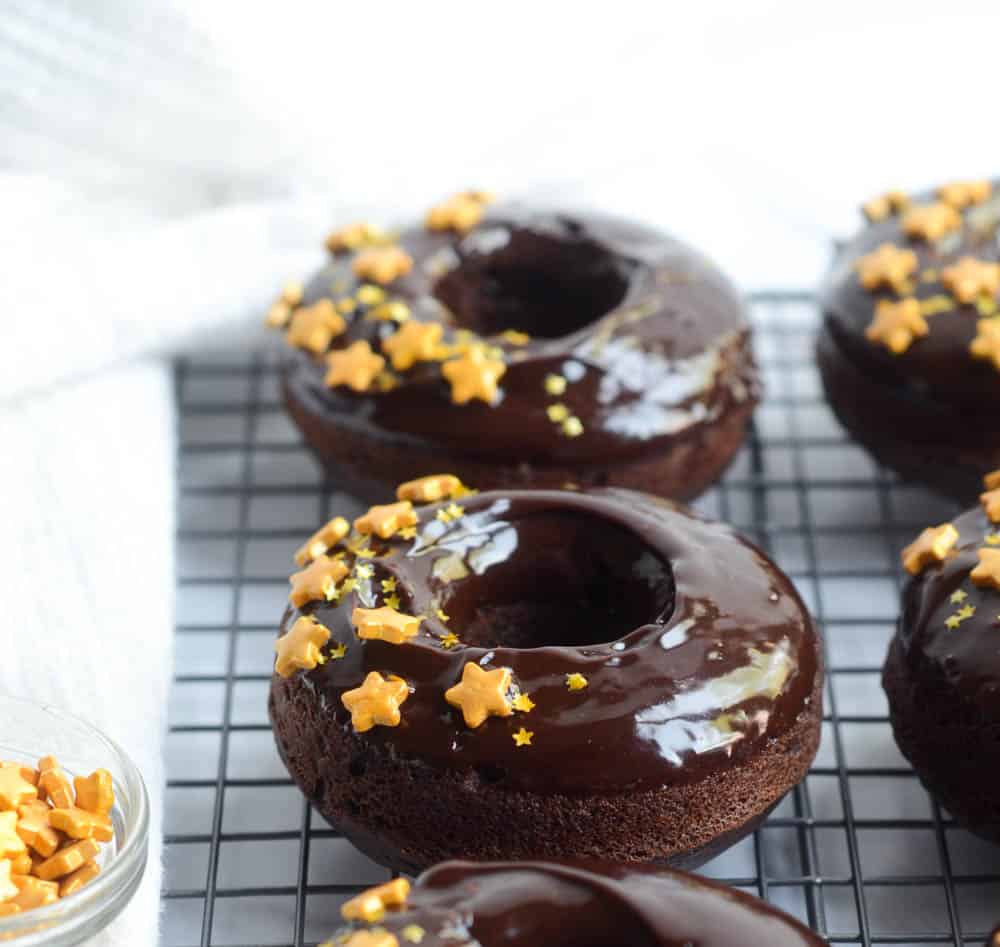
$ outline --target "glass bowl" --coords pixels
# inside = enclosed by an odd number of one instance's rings
[[[148,856],[149,799],[140,773],[121,748],[91,725],[54,707],[0,695],[0,760],[12,760],[35,766],[41,756],[54,755],[69,776],[86,775],[101,767],[112,773],[116,803],[111,813],[115,834],[114,840],[103,845],[98,859],[102,872],[79,892],[50,905],[0,919],[0,942],[23,947],[72,947],[103,930],[118,916],[133,896],[143,876]]]

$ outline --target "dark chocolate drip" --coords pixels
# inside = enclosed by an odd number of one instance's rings
[[[493,208],[469,234],[435,233],[419,227],[402,231],[398,242],[417,262],[411,273],[388,287],[389,296],[407,302],[417,320],[476,331],[508,353],[498,403],[453,404],[437,362],[421,364],[401,374],[401,385],[390,391],[360,395],[324,386],[322,362],[306,353],[293,352],[286,375],[297,396],[318,412],[333,411],[343,420],[396,439],[430,443],[478,457],[511,458],[534,464],[626,459],[661,450],[666,442],[696,435],[734,405],[757,400],[759,386],[749,347],[748,327],[743,306],[730,284],[708,261],[682,244],[649,229],[609,217],[541,213],[510,204]],[[350,295],[358,286],[347,257],[333,259],[306,287],[305,302]],[[396,324],[372,321],[357,313],[335,347],[366,338],[375,350]],[[545,411],[554,401],[563,404],[584,426],[579,436],[563,437]],[[552,373],[567,378],[566,392],[554,397],[546,394],[545,379]],[[531,342],[515,346],[501,336],[504,329],[529,332]]]
[[[376,727],[363,737],[435,766],[472,769],[509,787],[543,793],[610,792],[682,782],[728,766],[790,729],[807,705],[818,673],[818,644],[810,617],[790,582],[758,549],[724,525],[704,521],[667,502],[626,491],[597,489],[586,492],[532,491],[486,493],[461,499],[465,515],[445,524],[435,517],[445,504],[423,508],[417,539],[373,543],[372,575],[341,601],[304,607],[332,631],[332,643],[347,644],[346,655],[306,674],[342,726],[351,727],[340,697],[372,671],[402,676],[411,687],[398,728]],[[536,704],[530,712],[491,718],[473,731],[443,697],[469,662],[512,669],[516,686]],[[359,640],[349,620],[353,606],[384,604],[384,580],[395,586],[401,612],[425,616],[418,637],[403,645]],[[522,726],[534,734],[531,746],[517,746],[512,737]],[[567,685],[567,674],[584,675],[587,687],[573,692]],[[451,631],[463,644],[447,649],[441,641]],[[303,612],[287,611],[283,631]]]

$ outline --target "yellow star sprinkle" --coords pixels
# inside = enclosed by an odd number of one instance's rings
[[[402,928],[400,932],[404,940],[411,943],[420,944],[424,938],[426,933],[424,929],[418,925],[414,924],[409,924]]]
[[[976,612],[976,607],[968,604],[959,609],[957,613],[956,613],[960,620],[966,620],[974,616]]]
[[[357,302],[362,305],[369,306],[374,306],[380,304],[386,300],[386,293],[384,289],[379,286],[368,284],[364,284],[357,289],[355,296]]]
[[[347,646],[342,643],[338,643],[330,648],[329,655],[330,659],[335,660],[339,660],[345,657],[347,650]]]
[[[441,645],[447,649],[457,646],[460,642],[458,637],[454,632],[450,632],[440,639]]]
[[[959,538],[958,532],[951,523],[925,529],[915,541],[904,549],[901,556],[903,567],[912,575],[920,574],[930,563],[943,561],[956,545]]]
[[[365,546],[355,551],[355,556],[360,559],[370,559],[375,557],[376,553],[369,546]]]
[[[544,386],[546,393],[553,396],[560,396],[566,391],[567,385],[567,380],[564,376],[557,374],[548,374],[545,379]]]
[[[968,593],[961,589],[957,589],[950,597],[950,602],[953,604],[960,604],[968,598]]]
[[[352,725],[357,732],[365,732],[377,725],[396,727],[400,721],[400,706],[409,697],[409,688],[402,678],[392,675],[386,678],[374,671],[367,675],[361,687],[345,692],[341,698],[342,705],[352,714]]]
[[[949,204],[940,202],[927,205],[915,206],[904,214],[902,221],[903,230],[908,236],[929,241],[936,241],[947,234],[960,229],[962,225],[962,215]]]
[[[438,323],[425,323],[411,320],[405,322],[393,335],[383,340],[381,344],[382,350],[389,355],[394,369],[401,372],[408,369],[418,362],[434,360],[443,331],[442,325]]]
[[[578,417],[571,416],[562,422],[560,429],[562,434],[567,437],[572,438],[580,436],[584,431],[584,426]]]
[[[452,401],[457,404],[465,404],[474,399],[478,399],[490,404],[496,399],[498,391],[497,383],[506,371],[506,366],[502,360],[489,358],[481,348],[473,348],[460,357],[444,362],[441,367],[442,374],[450,384]]]
[[[365,580],[373,578],[374,570],[370,565],[364,564],[359,564],[355,566],[354,574],[356,578]]]
[[[510,689],[512,673],[509,668],[503,667],[487,671],[474,662],[467,662],[464,667],[461,682],[448,689],[445,693],[445,700],[453,706],[461,709],[466,725],[474,729],[478,727],[490,716],[508,717],[513,713],[512,703],[506,692]]]
[[[984,537],[984,541],[987,545],[991,546],[995,546],[1000,545],[1000,534],[994,533],[988,535]]]
[[[354,528],[364,535],[374,534],[383,539],[387,539],[391,537],[401,529],[416,525],[418,521],[417,515],[409,501],[402,501],[392,504],[371,507],[368,512],[354,521]]]
[[[303,616],[297,619],[290,630],[278,639],[274,646],[277,654],[275,669],[279,676],[289,679],[296,671],[313,669],[320,663],[321,655],[320,649],[329,641],[331,635],[329,629],[312,618]]]
[[[906,209],[911,202],[908,196],[904,191],[894,190],[878,196],[864,204],[862,209],[869,221],[878,222],[886,219],[893,213]]]
[[[555,423],[560,423],[566,420],[570,415],[570,410],[564,403],[556,403],[546,407],[546,412],[549,420]]]
[[[888,350],[897,355],[904,353],[912,344],[915,339],[925,337],[929,331],[927,322],[920,310],[920,303],[915,298],[908,298],[896,303],[881,299],[876,307],[875,318],[865,331],[868,340],[885,346]]]
[[[863,287],[871,291],[884,286],[899,292],[907,285],[909,277],[917,270],[919,264],[916,253],[909,249],[903,249],[891,243],[883,243],[874,251],[860,258],[857,263],[860,281]]]
[[[425,219],[425,226],[432,231],[446,231],[450,230],[460,233],[464,233],[473,228],[482,218],[485,207],[494,200],[489,192],[470,190],[455,195],[431,208]]]
[[[427,476],[400,484],[397,488],[396,493],[398,499],[416,502],[434,502],[456,495],[462,485],[458,477],[450,474],[437,474]]]
[[[954,630],[960,627],[961,619],[957,614],[953,614],[945,620],[946,627],[951,630]]]
[[[586,677],[579,673],[571,673],[566,675],[566,685],[569,691],[578,691],[587,688],[589,683]]]
[[[299,608],[311,601],[329,600],[337,584],[349,571],[344,562],[321,555],[303,570],[295,573],[289,578],[292,588],[288,598],[292,605]]]
[[[331,352],[327,357],[327,371],[324,382],[327,387],[348,387],[357,392],[367,391],[375,377],[381,372],[385,364],[385,359],[372,351],[368,342],[360,339],[343,350]]]
[[[316,354],[324,353],[334,338],[346,331],[347,323],[337,311],[332,301],[324,298],[310,306],[298,308],[293,315],[286,339],[290,345],[305,349]]]
[[[386,606],[397,610],[400,606],[400,600],[398,595],[393,594],[385,597],[384,602]]]
[[[981,494],[980,497],[980,502],[991,523],[1000,523],[1000,489],[994,489]]]
[[[438,510],[435,515],[436,519],[444,523],[448,523],[459,518],[464,515],[464,508],[452,502],[446,507]]]
[[[1000,319],[980,319],[977,323],[977,335],[970,345],[970,351],[974,358],[991,362],[996,371],[1000,371]]]
[[[940,200],[958,210],[963,209],[970,205],[983,203],[990,198],[992,191],[992,183],[988,180],[976,180],[972,181],[960,181],[944,184],[937,189],[937,195]]]
[[[982,261],[970,256],[964,256],[955,264],[942,270],[942,284],[962,303],[973,303],[982,295],[995,296],[1000,290],[1000,263]]]
[[[339,543],[349,532],[349,523],[344,517],[335,517],[314,533],[295,553],[294,560],[298,565],[303,566],[312,560],[324,554]]]
[[[514,710],[524,713],[529,713],[536,705],[527,693],[522,692],[515,697],[512,703]]]
[[[369,889],[341,905],[341,915],[345,920],[371,923],[381,919],[387,909],[405,905],[410,892],[410,883],[404,878],[400,877],[389,882]]]
[[[359,249],[363,247],[382,245],[388,240],[388,236],[377,227],[367,222],[356,222],[329,233],[324,243],[331,253],[336,254]]]
[[[407,252],[396,246],[374,247],[360,251],[352,262],[352,270],[359,277],[382,285],[386,285],[409,273],[413,267],[413,259]]]
[[[535,732],[529,731],[522,727],[521,729],[512,735],[515,745],[519,747],[532,745],[532,739]]]
[[[383,591],[384,592],[390,593],[395,591],[397,587],[397,581],[395,577],[389,577],[389,578],[382,580],[380,584]]]
[[[415,527],[406,527],[398,531],[398,535],[403,539],[407,540],[411,540],[415,538],[417,534],[417,531]]]
[[[979,563],[971,572],[970,577],[977,586],[993,588],[1000,591],[1000,549],[981,549],[977,551]]]
[[[359,637],[363,639],[380,640],[393,644],[399,645],[416,636],[422,618],[403,614],[388,606],[384,606],[376,609],[355,608],[352,614],[352,622],[357,628]]]
[[[347,577],[341,585],[341,594],[346,594],[357,588],[357,580],[353,577]]]

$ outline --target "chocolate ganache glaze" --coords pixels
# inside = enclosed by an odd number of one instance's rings
[[[732,287],[713,265],[690,248],[648,228],[607,216],[545,212],[507,203],[491,207],[467,233],[414,227],[400,231],[396,244],[413,258],[414,267],[386,288],[387,298],[405,305],[411,320],[444,326],[443,344],[482,342],[505,367],[494,401],[453,402],[438,359],[421,361],[361,393],[324,383],[324,362],[308,352],[296,350],[286,372],[285,389],[290,409],[315,447],[325,442],[324,426],[335,417],[340,430],[360,432],[400,448],[432,447],[453,456],[520,465],[601,467],[640,460],[686,439],[693,440],[725,415],[744,423],[759,395],[744,307]],[[337,256],[306,285],[302,304],[353,296],[361,282],[345,256]],[[338,349],[364,339],[375,352],[400,326],[362,307],[350,314],[345,331],[334,340]],[[546,379],[560,378],[558,397],[547,394]],[[556,402],[561,406],[556,416],[546,412]]]
[[[354,567],[353,591],[336,602],[311,603],[287,611],[281,626],[284,635],[301,615],[312,615],[331,632],[330,647],[346,646],[343,655],[301,674],[301,685],[317,693],[326,713],[348,731],[352,721],[340,698],[374,671],[403,678],[409,689],[398,726],[377,726],[359,737],[443,768],[488,768],[504,786],[539,793],[614,792],[681,782],[731,766],[790,729],[818,696],[820,668],[818,641],[808,612],[788,579],[755,547],[726,526],[706,521],[668,502],[618,489],[585,491],[507,491],[465,496],[454,519],[441,520],[444,502],[423,507],[412,539],[370,537],[370,547]],[[511,668],[513,687],[533,701],[533,708],[470,729],[444,696],[471,661],[485,668]],[[385,603],[386,579],[401,612],[422,617],[418,635],[402,645],[359,638],[351,620],[351,605],[373,608]],[[519,745],[512,736],[523,725],[533,733],[531,745]],[[576,691],[566,685],[570,674],[582,675],[586,686]]]
[[[793,919],[757,899],[727,887],[680,872],[591,861],[491,862],[487,863],[446,862],[424,873],[410,892],[404,908],[389,912],[373,926],[358,922],[350,931],[384,931],[396,940],[386,940],[386,946],[418,941],[423,947],[442,947],[460,944],[469,947],[734,947],[818,947],[826,942]],[[351,933],[343,941],[331,941],[351,945]]]

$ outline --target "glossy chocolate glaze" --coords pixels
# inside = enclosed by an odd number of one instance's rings
[[[930,669],[934,679],[946,681],[962,699],[975,706],[977,718],[986,722],[1000,722],[1000,592],[972,584],[968,574],[978,564],[977,550],[985,547],[985,537],[996,535],[1000,530],[990,523],[983,509],[973,509],[952,521],[960,536],[955,553],[942,563],[929,566],[924,572],[908,581],[903,592],[903,606],[898,628],[898,638],[911,671]],[[945,621],[963,607],[972,607],[976,612],[954,629],[948,628]],[[965,595],[960,601],[952,602],[951,597],[956,591]]]
[[[339,603],[317,603],[285,612],[282,634],[302,613],[315,615],[347,649],[346,655],[304,674],[341,727],[351,727],[340,697],[372,671],[402,676],[411,687],[399,727],[374,727],[364,738],[439,767],[485,767],[507,786],[542,793],[609,792],[679,783],[725,768],[788,730],[807,706],[819,673],[818,643],[812,621],[790,582],[758,549],[724,525],[705,521],[665,501],[624,490],[596,489],[585,491],[524,491],[485,493],[461,499],[466,515],[446,524],[435,517],[445,503],[421,508],[417,538],[373,542],[372,576]],[[473,731],[444,699],[444,691],[459,680],[465,663],[475,661],[488,668],[511,667],[516,686],[536,703],[532,712],[492,718]],[[384,604],[384,579],[395,579],[400,611],[425,617],[418,637],[403,645],[359,640],[350,622],[352,607]],[[535,734],[531,747],[516,747],[511,735],[523,726]],[[565,684],[567,673],[583,673],[589,686],[574,693]],[[463,643],[448,650],[440,641],[450,631]]]
[[[409,925],[418,925],[424,932],[422,947],[464,944],[474,947],[731,947],[816,947],[826,942],[797,922],[759,900],[722,885],[679,872],[601,862],[443,862],[422,875],[411,892],[406,908],[388,913],[378,924],[406,944],[401,932]]]
[[[322,362],[307,353],[295,351],[287,366],[286,383],[293,396],[316,413],[333,412],[339,421],[400,442],[431,444],[469,456],[535,464],[615,463],[659,452],[678,438],[694,436],[733,406],[756,402],[760,388],[749,345],[749,332],[743,305],[727,280],[700,254],[655,231],[610,217],[539,212],[516,205],[494,206],[470,233],[431,232],[419,226],[402,231],[397,241],[416,261],[411,273],[386,287],[390,298],[407,302],[416,320],[443,323],[448,339],[456,329],[469,329],[503,350],[507,368],[497,403],[454,404],[437,362],[422,363],[401,374],[394,390],[360,394],[324,386]],[[347,256],[334,258],[306,287],[305,302],[351,295],[359,286]],[[337,348],[365,338],[376,351],[396,325],[370,321],[359,311],[334,344]],[[562,437],[545,410],[558,400],[583,422],[583,434]],[[569,381],[564,395],[547,396],[544,384],[548,374],[561,374]],[[502,330],[523,330],[532,336],[528,345],[516,345],[503,337]]]
[[[968,439],[971,432],[984,431],[991,437],[1000,434],[1000,417],[994,408],[1000,393],[1000,373],[987,362],[974,359],[968,351],[980,316],[975,305],[955,302],[955,309],[929,317],[930,335],[915,341],[906,352],[896,356],[864,336],[880,300],[897,300],[901,297],[886,287],[872,292],[861,286],[856,267],[858,260],[885,242],[915,251],[919,264],[911,296],[921,300],[949,294],[939,279],[942,270],[968,254],[986,262],[999,261],[998,226],[1000,222],[1000,193],[996,193],[988,202],[963,210],[964,228],[935,242],[914,239],[903,233],[900,214],[866,227],[843,248],[820,296],[827,330],[842,354],[870,377],[893,389],[895,394],[911,400],[914,408],[906,431],[897,431],[918,440],[952,435],[958,440]],[[933,193],[913,196],[914,205],[934,202]],[[925,406],[938,408],[940,424],[934,425],[934,414],[919,410]],[[893,427],[908,420],[899,410],[894,414]],[[933,278],[921,278],[929,272]]]

